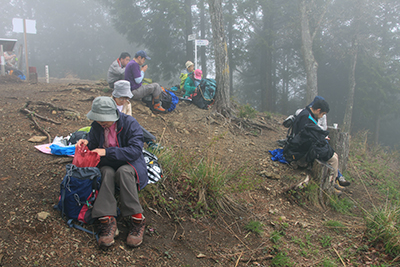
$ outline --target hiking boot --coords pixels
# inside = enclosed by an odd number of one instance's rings
[[[339,197],[344,193],[342,191],[335,188],[334,191],[335,195],[338,197]]]
[[[166,111],[163,107],[162,109],[161,102],[157,102],[159,103],[154,104],[153,108],[154,110],[155,111],[163,113],[166,113]]]
[[[102,217],[98,219],[100,222],[100,231],[99,235],[98,244],[99,246],[108,247],[114,244],[114,237],[118,236],[119,232],[117,228],[117,223],[115,217]]]
[[[350,182],[346,181],[344,176],[339,176],[341,177],[337,177],[337,180],[340,186],[349,186],[350,184]]]
[[[338,180],[335,180],[334,185],[333,185],[335,189],[345,192],[343,191],[346,191],[346,188],[340,185]]]
[[[127,244],[128,246],[137,247],[143,242],[143,237],[145,230],[145,218],[143,215],[142,219],[138,219],[130,217],[129,220],[130,225],[130,229],[129,234],[127,238]]]

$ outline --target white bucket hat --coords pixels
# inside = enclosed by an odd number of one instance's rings
[[[93,100],[92,107],[88,114],[87,113],[87,118],[91,120],[103,122],[106,121],[117,121],[119,118],[119,113],[117,109],[117,106],[115,102],[112,98],[104,96],[99,96],[101,97],[98,97]]]
[[[114,83],[114,89],[112,95],[113,96],[116,98],[125,97],[132,98],[133,96],[132,92],[131,91],[131,86],[129,81],[125,80],[119,80]]]

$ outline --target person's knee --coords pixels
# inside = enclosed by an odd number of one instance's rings
[[[135,171],[133,167],[129,165],[124,165],[120,167],[119,167],[117,171],[116,170],[116,175],[119,177],[125,177],[124,173],[125,174],[128,174],[128,177],[135,177],[136,175]]]
[[[162,89],[160,85],[157,83],[153,83],[153,88],[154,88],[153,92],[153,96],[157,96],[161,94],[162,93]]]

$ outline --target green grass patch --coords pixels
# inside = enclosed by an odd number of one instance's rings
[[[384,249],[386,253],[394,257],[398,256],[400,253],[400,205],[392,205],[386,204],[383,208],[379,208],[375,209],[372,213],[366,215],[365,219],[367,228],[366,234],[370,242],[374,245],[382,243],[384,245]]]
[[[270,237],[270,239],[273,243],[277,244],[284,235],[285,237],[285,232],[283,231],[273,231]]]
[[[208,215],[214,215],[220,212],[229,212],[240,206],[229,196],[234,192],[239,192],[250,189],[254,185],[248,181],[247,168],[245,164],[241,166],[233,166],[227,165],[217,158],[214,148],[220,136],[216,136],[201,152],[191,153],[190,151],[172,147],[159,150],[153,151],[159,159],[164,173],[164,179],[156,184],[147,186],[142,194],[145,197],[144,204],[150,201],[153,206],[159,206],[164,210],[178,218],[180,213],[189,212],[195,218]]]
[[[271,262],[271,266],[287,267],[294,266],[294,264],[288,256],[286,252],[279,252],[272,260]]]
[[[350,212],[353,208],[354,207],[354,203],[349,199],[344,197],[345,198],[339,198],[335,196],[331,196],[329,199],[329,204],[332,209],[337,212],[344,214],[350,214]]]
[[[325,225],[326,226],[331,229],[337,233],[339,233],[339,232],[347,230],[347,227],[342,223],[338,221],[332,220],[330,220],[326,222]]]
[[[263,229],[262,229],[264,225],[261,222],[257,221],[250,221],[249,223],[245,225],[245,230],[252,232],[258,235],[261,235],[263,233]]]
[[[332,237],[328,236],[330,235],[325,235],[323,236],[319,239],[319,240],[321,244],[321,245],[323,248],[327,248],[331,246]]]
[[[252,119],[256,118],[257,112],[254,108],[249,105],[251,104],[247,104],[245,105],[239,106],[238,111],[239,109],[239,117],[241,118],[245,118]]]

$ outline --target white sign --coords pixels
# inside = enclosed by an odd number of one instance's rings
[[[207,46],[209,43],[209,41],[205,39],[201,40],[196,40],[196,45],[199,46]]]
[[[188,41],[192,41],[196,39],[196,34],[192,34],[188,35]]]
[[[13,32],[19,33],[23,33],[24,32],[23,19],[17,18],[13,18],[12,20],[13,28]],[[26,19],[26,33],[32,34],[36,34],[37,33],[36,28],[36,20],[30,20]]]

